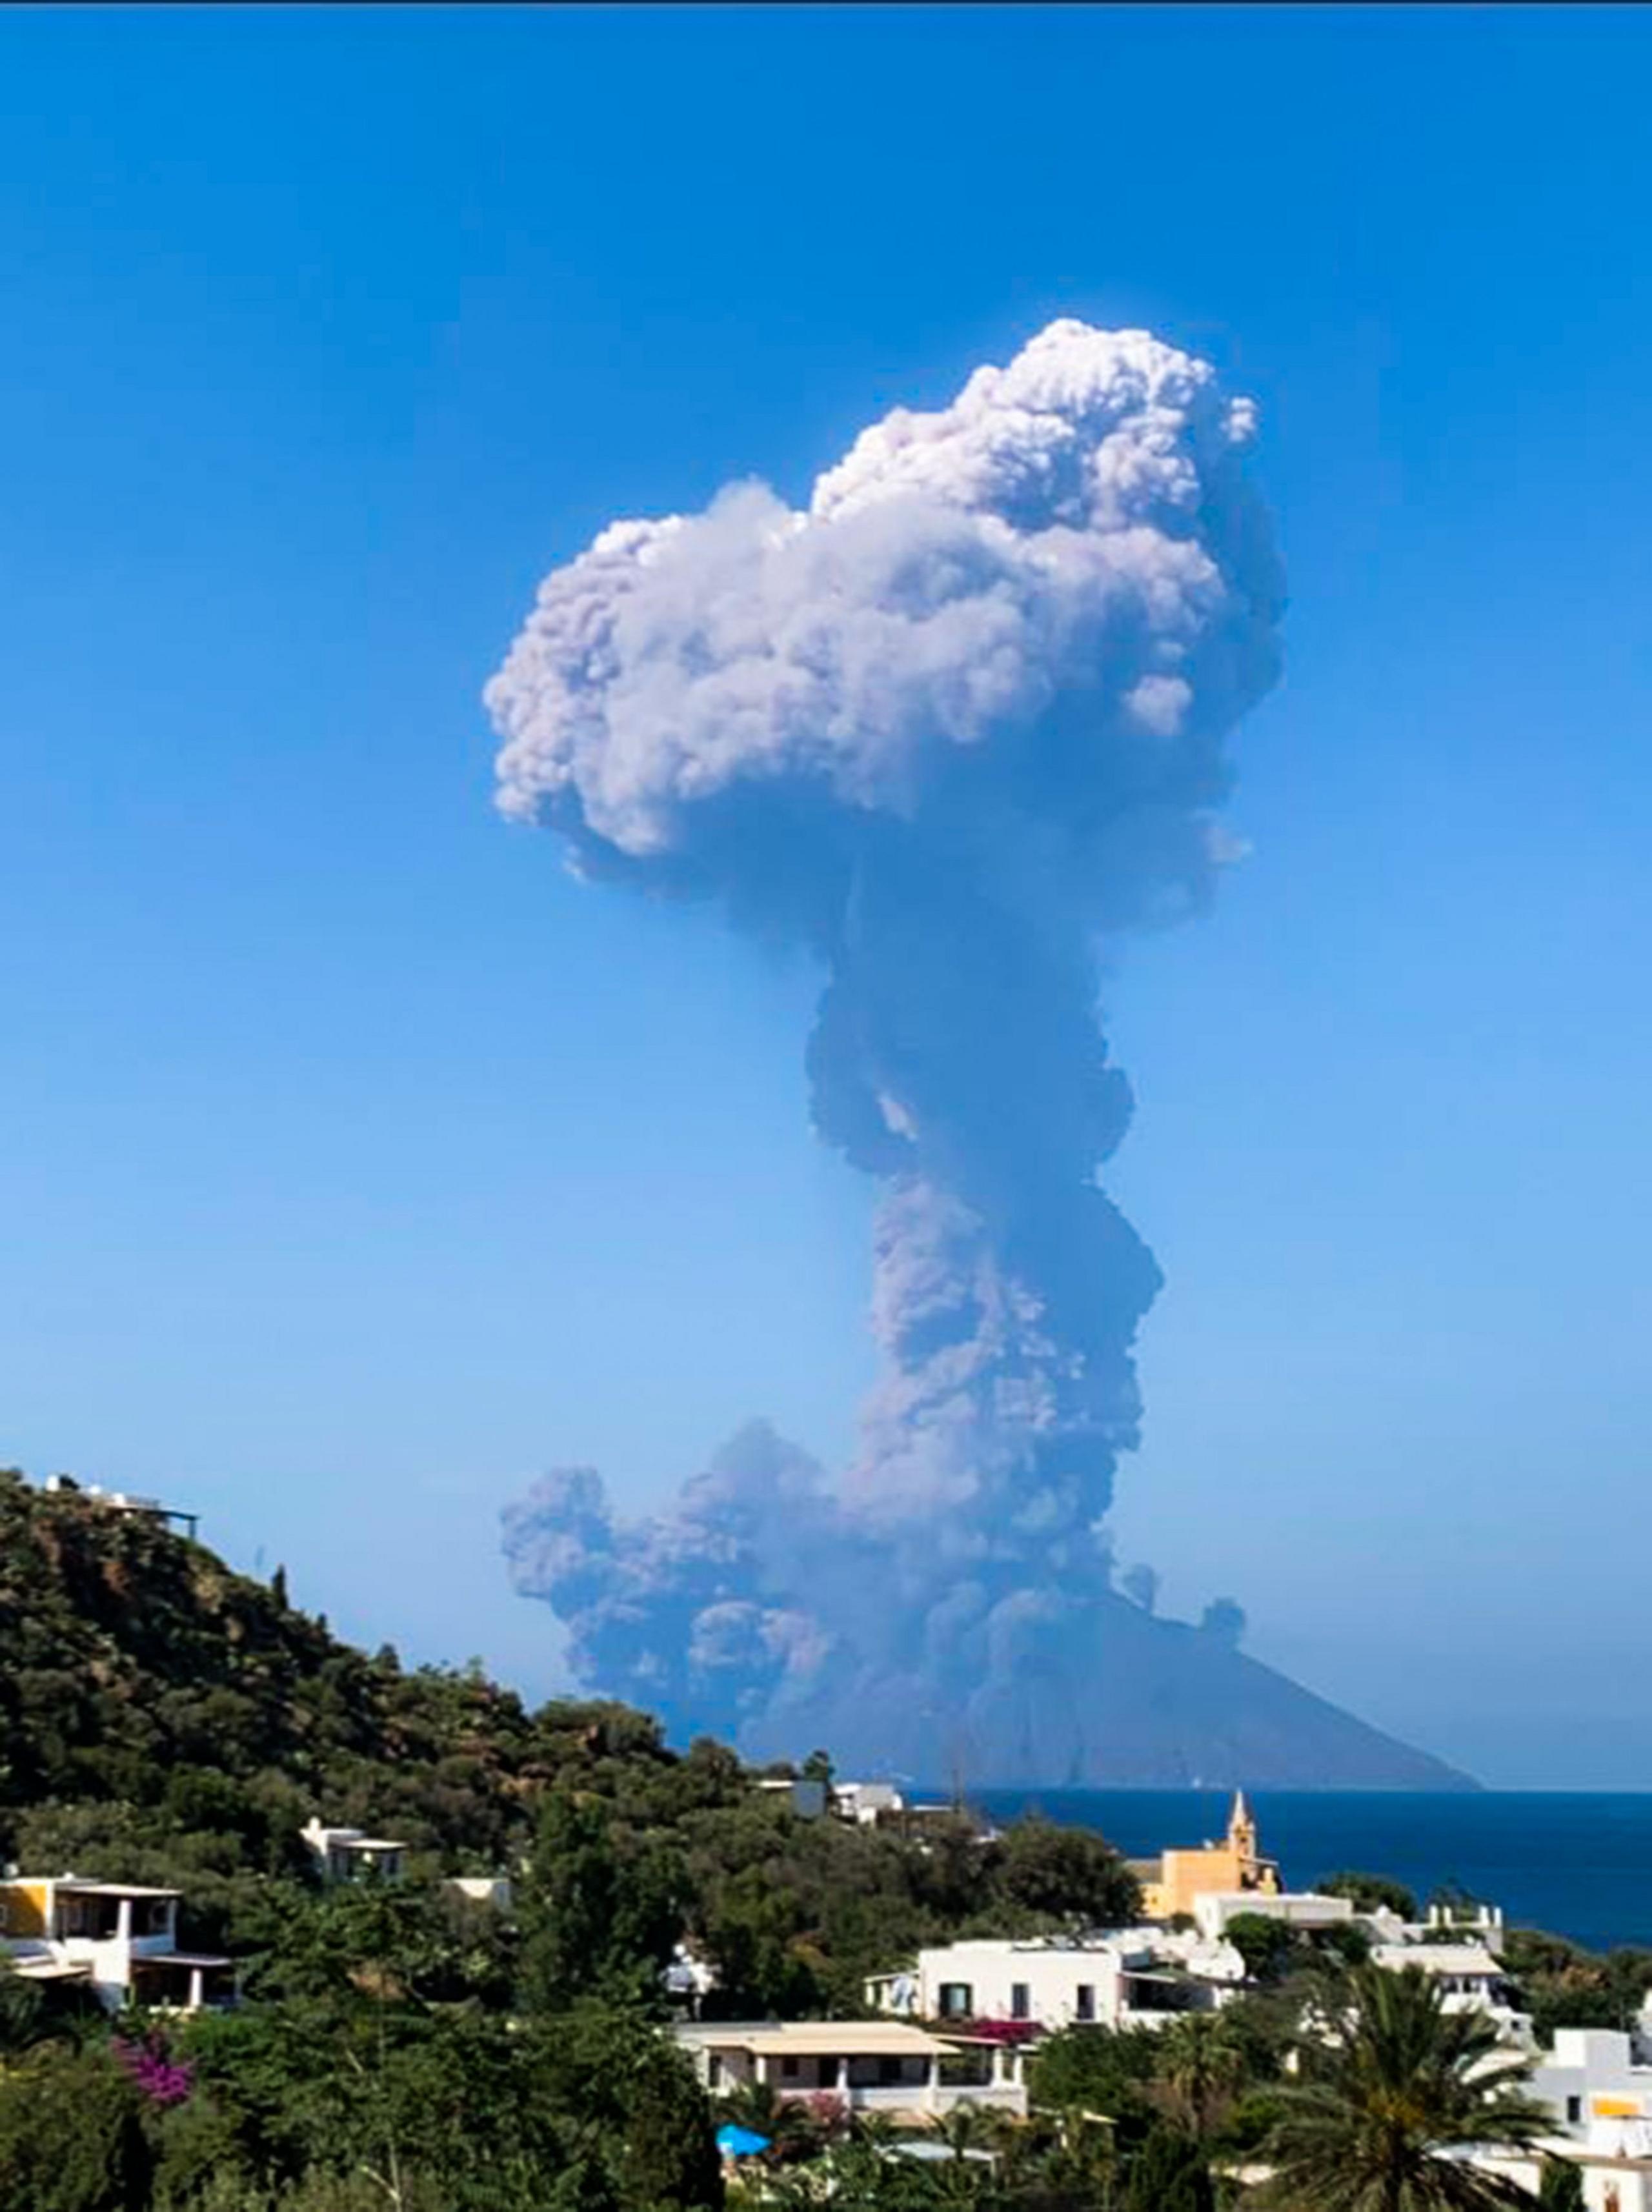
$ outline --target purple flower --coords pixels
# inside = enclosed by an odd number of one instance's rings
[[[163,2110],[186,2102],[193,2088],[193,2068],[186,2062],[172,2060],[160,2039],[153,2037],[142,2043],[115,2039],[112,2045],[113,2057],[147,2101]]]

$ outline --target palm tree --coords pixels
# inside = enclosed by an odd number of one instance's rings
[[[1194,2139],[1206,2138],[1219,2124],[1245,2083],[1246,2061],[1229,2025],[1219,2014],[1189,2014],[1171,2021],[1159,2032],[1155,2055],[1154,2078],[1147,2091],[1149,2099]]]
[[[964,2098],[932,2120],[932,2136],[949,2148],[955,2163],[963,2164],[971,2154],[995,2154],[988,2147],[988,2137],[993,2135],[995,2115],[987,2113],[971,2100]]]
[[[1115,2123],[1109,2118],[1072,2105],[1053,2116],[1053,2139],[1044,2149],[1042,2177],[1060,2203],[1066,2198],[1080,2206],[1112,2204],[1121,2167]]]
[[[950,2161],[932,2170],[937,2202],[947,2205],[975,2205],[991,2189],[998,2170],[999,2132],[997,2115],[987,2112],[969,2100],[963,2100],[932,2122],[932,2137],[950,2150]]]
[[[1447,2012],[1439,1984],[1414,1967],[1396,1972],[1366,1966],[1348,1977],[1346,2002],[1323,2038],[1303,2050],[1299,2080],[1275,2092],[1283,2110],[1260,2154],[1273,2174],[1248,2201],[1285,2212],[1488,2212],[1494,2207],[1531,2205],[1530,2195],[1516,2185],[1449,2155],[1479,2147],[1516,2153],[1528,2149],[1551,2123],[1542,2106],[1521,2093],[1530,2063],[1500,2046],[1493,2024],[1481,2014]]]
[[[818,2147],[820,2129],[809,2106],[799,2097],[784,2095],[768,2081],[753,2081],[733,2085],[717,2102],[720,2118],[767,2138],[772,2156],[776,2161],[803,2156]]]
[[[855,2110],[851,2112],[849,2121],[850,2139],[856,2144],[880,2151],[887,2148],[902,2139],[902,2130],[888,2113],[876,2111]]]

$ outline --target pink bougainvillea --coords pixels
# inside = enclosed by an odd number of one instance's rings
[[[112,2045],[113,2057],[147,2100],[163,2110],[187,2101],[193,2088],[193,2069],[187,2062],[173,2060],[159,2036],[151,2036],[139,2042],[116,2039]]]

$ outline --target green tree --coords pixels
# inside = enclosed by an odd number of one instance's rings
[[[521,1991],[528,2008],[543,2014],[563,2011],[580,1999],[593,1996],[641,2001],[659,1996],[659,1974],[682,1929],[682,1870],[663,1845],[644,1843],[623,1850],[612,1816],[602,1805],[558,1790],[547,1797],[521,1905],[522,1937]]]
[[[1029,2100],[1035,2109],[1067,2115],[1090,2113],[1119,2123],[1144,2114],[1147,2109],[1144,2093],[1154,2076],[1157,2032],[1139,2029],[1118,2032],[1102,2027],[1073,2027],[1042,2039],[1026,2063]]]
[[[1542,2166],[1538,2201],[1544,2212],[1586,2212],[1586,2201],[1578,2166],[1570,2160],[1546,2158]]]
[[[1406,1885],[1382,1875],[1342,1870],[1315,1884],[1320,1893],[1349,1899],[1360,1912],[1388,1910],[1410,1923],[1418,1919],[1418,1899]]]
[[[1096,1926],[1127,1925],[1138,1916],[1140,1901],[1139,1887],[1121,1856],[1101,1835],[1079,1828],[1030,1817],[1016,1822],[1003,1836],[990,1869],[993,1888],[1011,1904],[1036,1914]]]
[[[1242,1957],[1248,1975],[1264,1986],[1278,1984],[1290,1970],[1299,1952],[1296,1933],[1285,1922],[1260,1912],[1248,1911],[1236,1914],[1225,1926],[1224,1937]]]
[[[1215,2196],[1208,2164],[1198,2143],[1175,2126],[1163,2123],[1150,2132],[1131,2162],[1124,2203],[1124,2212],[1215,2212]]]
[[[1586,1952],[1564,1939],[1535,1930],[1510,1929],[1502,1954],[1504,1966],[1517,1985],[1540,2039],[1549,2039],[1559,2027],[1597,2027],[1625,2032],[1631,2027],[1652,1984],[1652,1954],[1623,1948],[1603,1956]]]
[[[1170,2021],[1154,2035],[1154,2075],[1149,2094],[1152,2102],[1190,2137],[1200,2142],[1211,2136],[1226,2117],[1246,2083],[1246,2060],[1243,2046],[1219,2014],[1191,2014]]]
[[[1313,1948],[1329,1959],[1349,1967],[1363,1966],[1370,1960],[1373,1943],[1364,1927],[1354,1922],[1333,1923],[1315,1932],[1311,1939]]]
[[[0,2061],[10,2054],[24,2051],[47,2038],[41,1986],[16,1974],[3,1954],[0,1954]]]
[[[1000,2116],[987,2112],[963,2100],[938,2118],[932,2130],[934,2140],[950,2153],[950,2158],[930,2172],[938,2203],[947,2207],[986,2208],[998,2200],[997,2176],[1004,2154],[1004,2128]]]
[[[0,2071],[0,2205],[29,2212],[141,2212],[149,2203],[155,2158],[137,2092],[103,2049],[77,2052],[49,2044]]]
[[[682,2160],[707,2134],[704,2101],[672,2049],[645,2027],[610,2027],[606,2014],[575,2014],[543,2024],[355,1990],[246,2008],[237,2014],[192,2024],[186,2047],[197,2073],[197,2097],[168,2130],[163,2181],[181,2204],[216,2170],[278,2191],[333,2182],[376,2190],[386,2212],[422,2212],[427,2199],[441,2212],[545,2212],[568,2190],[572,2205],[617,2212],[622,2204],[713,2205],[715,2197],[672,2188]],[[667,2120],[659,2118],[661,2082],[677,2100]],[[627,2188],[633,2156],[647,2187]],[[670,2166],[657,2149],[662,2136],[674,2147]]]
[[[1530,2063],[1503,2053],[1494,2026],[1480,2014],[1448,2014],[1439,1984],[1414,1967],[1396,1973],[1369,1966],[1357,1970],[1347,1983],[1347,2005],[1331,2038],[1312,2038],[1302,2046],[1300,2078],[1277,2087],[1280,2115],[1262,2150],[1274,2173],[1257,2201],[1291,2212],[1460,2212],[1531,2202],[1518,2187],[1449,2155],[1473,2146],[1523,2151],[1549,2124],[1543,2108],[1521,2092]]]
[[[654,2212],[718,2212],[725,2199],[712,2109],[686,2056],[643,2017],[591,2009],[544,2032],[555,2036],[562,2054],[556,2091],[566,2109],[593,2117],[604,2136],[599,2145],[623,2206]]]
[[[819,2007],[823,1995],[819,1976],[799,1947],[801,1912],[799,1890],[767,1868],[750,1868],[718,1884],[703,1915],[702,1939],[720,1978],[719,2002],[734,2018],[765,2014],[793,2018]]]

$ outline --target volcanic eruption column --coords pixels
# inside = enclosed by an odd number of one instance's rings
[[[1276,678],[1282,583],[1266,514],[1242,471],[1254,410],[1221,395],[1210,367],[1141,331],[1108,332],[1063,319],[1038,334],[1005,368],[981,367],[941,412],[894,411],[864,432],[797,513],[759,483],[732,486],[700,515],[616,523],[552,574],[485,697],[501,736],[499,805],[560,836],[579,874],[719,902],[736,926],[805,945],[827,975],[807,1054],[817,1131],[884,1187],[876,1226],[872,1319],[885,1370],[864,1413],[857,1458],[836,1485],[762,1426],[742,1432],[659,1517],[617,1522],[592,1470],[559,1471],[505,1516],[517,1587],[552,1602],[581,1680],[659,1711],[675,1733],[715,1729],[757,1751],[796,1748],[799,1729],[896,1705],[920,1726],[980,1735],[1011,1726],[1017,1681],[1055,1654],[1081,1655],[1112,1583],[1102,1516],[1140,1411],[1130,1347],[1161,1279],[1151,1255],[1098,1186],[1132,1108],[1096,1023],[1096,947],[1111,933],[1176,919],[1206,902],[1230,847],[1212,816],[1229,786],[1224,737]]]

